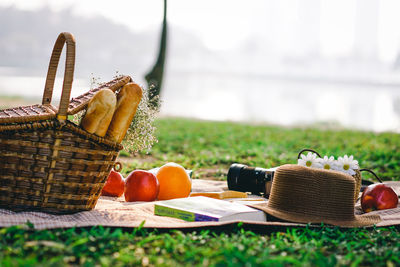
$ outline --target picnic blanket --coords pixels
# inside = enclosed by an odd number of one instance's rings
[[[67,228],[76,227],[87,227],[100,225],[111,227],[137,227],[167,229],[201,228],[210,227],[218,227],[237,224],[239,221],[221,222],[188,222],[178,219],[154,215],[154,202],[125,202],[123,198],[104,197],[100,197],[94,210],[75,213],[67,215],[57,215],[39,212],[15,212],[8,210],[0,209],[0,227],[5,227],[24,224],[29,222],[37,229]],[[228,189],[226,181],[217,181],[194,179],[192,186],[192,192],[223,191]],[[400,225],[400,205],[394,209],[370,212],[373,214],[379,214],[382,220],[376,227],[396,225]],[[246,225],[260,228],[277,227],[306,227],[307,224],[296,223],[277,221],[268,221],[266,222],[242,222]],[[400,182],[385,182],[394,188],[397,194],[400,194]],[[355,214],[361,214],[362,212],[359,202],[355,208]],[[317,224],[313,227],[319,227]]]

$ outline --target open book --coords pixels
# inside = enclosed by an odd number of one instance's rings
[[[241,204],[200,196],[194,197],[183,198],[161,201],[155,203],[155,215],[171,217],[182,219],[188,221],[257,221],[264,222],[267,220],[264,212]]]

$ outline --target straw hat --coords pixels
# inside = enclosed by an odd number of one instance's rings
[[[355,190],[355,181],[352,176],[336,171],[321,169],[317,169],[295,165],[283,165],[277,169],[274,175],[270,196],[267,204],[258,204],[253,206],[264,211],[273,216],[287,221],[305,223],[323,223],[347,227],[354,227],[369,226],[378,223],[380,219],[379,215],[355,215],[354,210],[355,202],[354,198]]]

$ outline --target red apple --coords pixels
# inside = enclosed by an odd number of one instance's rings
[[[368,186],[363,192],[361,199],[361,205],[364,212],[368,212],[376,210],[380,210],[387,209],[396,208],[398,204],[398,197],[392,188],[387,186],[381,183],[379,184],[373,184]]]
[[[141,170],[136,170],[131,172],[127,178],[125,184],[125,200],[129,202],[136,201],[153,201],[157,198],[159,191],[159,181],[153,173],[147,171]]]
[[[105,196],[120,197],[124,192],[125,183],[123,177],[120,173],[113,170],[111,170],[111,171],[104,186],[102,190],[101,195]]]

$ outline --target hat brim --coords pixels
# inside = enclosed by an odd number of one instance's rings
[[[270,215],[283,220],[291,222],[304,223],[323,223],[343,227],[360,227],[373,226],[381,221],[380,215],[372,215],[368,214],[360,215],[355,215],[354,219],[348,221],[328,219],[323,218],[319,217],[310,216],[306,214],[293,212],[284,211],[268,207],[267,203],[258,204],[250,205],[252,207],[263,211]]]

